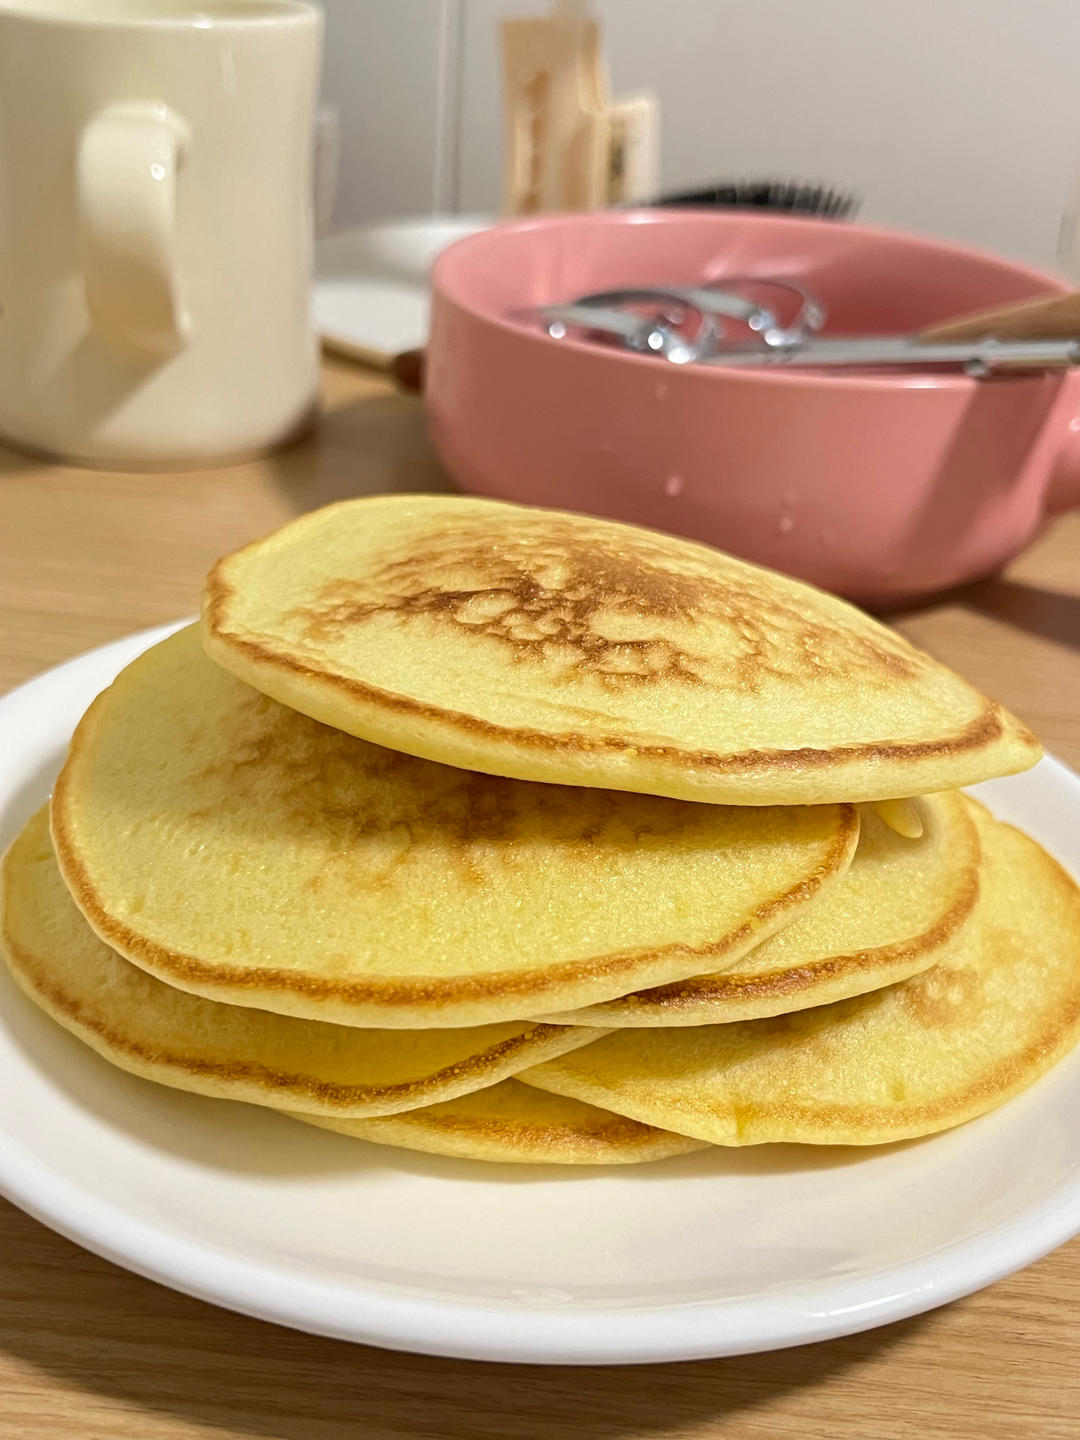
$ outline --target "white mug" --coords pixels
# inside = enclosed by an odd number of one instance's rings
[[[322,34],[322,12],[298,0],[0,0],[0,435],[26,448],[88,464],[183,468],[258,453],[303,430],[315,410],[319,356],[310,318],[313,132]]]

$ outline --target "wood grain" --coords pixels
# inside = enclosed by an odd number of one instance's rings
[[[387,1353],[296,1334],[181,1297],[86,1253],[0,1201],[0,1436],[5,1440],[458,1440],[712,1440],[908,1440],[1076,1440],[1080,1429],[1080,1243],[1075,1242],[987,1291],[923,1317],[829,1344],[731,1360],[613,1370],[480,1365]],[[95,644],[195,610],[201,577],[215,556],[313,506],[356,493],[448,488],[426,444],[418,401],[396,395],[386,382],[334,364],[327,367],[327,419],[317,435],[286,454],[224,472],[161,476],[103,474],[54,467],[0,453],[0,691]],[[1016,709],[1069,763],[1080,766],[1080,516],[1064,519],[1005,574],[897,619],[903,631]]]
[[[1036,299],[988,308],[932,324],[919,332],[919,339],[936,342],[953,342],[982,339],[989,336],[1002,340],[1074,338],[1080,335],[1080,292],[1053,294]]]

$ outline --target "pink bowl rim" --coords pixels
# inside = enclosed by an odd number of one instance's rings
[[[519,339],[523,344],[565,348],[603,364],[646,366],[655,371],[658,361],[653,357],[599,347],[574,338],[554,339],[503,316],[479,309],[454,288],[454,268],[466,253],[493,243],[500,244],[503,236],[563,228],[590,230],[629,225],[681,223],[719,227],[750,217],[765,227],[796,227],[812,230],[846,228],[873,239],[898,241],[912,249],[927,250],[998,267],[1051,293],[1067,293],[1071,287],[1062,278],[987,250],[892,227],[864,225],[815,217],[762,213],[751,209],[707,210],[697,208],[659,207],[593,212],[566,212],[499,221],[483,230],[452,242],[437,258],[430,274],[434,296],[448,301],[480,323]],[[676,366],[668,368],[714,382],[808,386],[861,390],[963,390],[984,383],[965,375],[839,373],[831,371],[808,372],[782,368],[732,369]],[[1021,378],[1041,382],[1045,375],[1038,373]]]

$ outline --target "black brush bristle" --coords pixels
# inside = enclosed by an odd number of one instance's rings
[[[693,208],[758,208],[839,220],[853,218],[861,203],[860,197],[832,187],[790,180],[757,179],[728,181],[675,194],[666,194],[655,203],[659,206]]]

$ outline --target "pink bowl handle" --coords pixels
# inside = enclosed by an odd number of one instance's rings
[[[1046,497],[1045,510],[1050,515],[1055,515],[1080,506],[1080,412],[1071,421],[1051,471]]]

